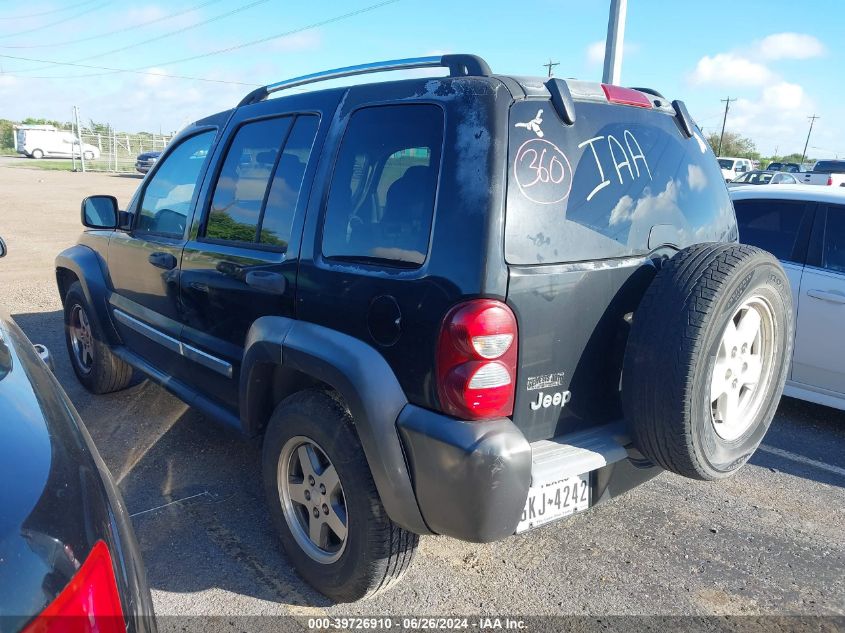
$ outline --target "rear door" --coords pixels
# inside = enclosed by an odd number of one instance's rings
[[[845,337],[842,330],[845,325],[845,205],[826,204],[821,207],[817,216],[807,266],[804,272],[798,314],[792,379],[796,382],[821,390],[845,394]]]
[[[316,141],[323,113],[318,109],[280,109],[278,101],[242,108],[235,114],[213,159],[214,168],[203,189],[190,239],[184,248],[180,279],[180,297],[183,328],[181,335],[188,362],[181,380],[233,410],[237,408],[239,369],[248,330],[256,319],[266,315],[293,316],[300,239],[313,171]]]

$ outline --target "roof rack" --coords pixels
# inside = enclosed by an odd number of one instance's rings
[[[263,101],[272,93],[307,84],[350,76],[380,72],[424,68],[444,67],[449,69],[449,76],[489,76],[493,73],[485,60],[475,55],[459,54],[447,54],[449,55],[411,58],[375,62],[323,71],[285,80],[259,88],[251,92],[242,99],[238,107]]]

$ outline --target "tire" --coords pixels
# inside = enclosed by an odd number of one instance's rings
[[[112,353],[96,320],[92,317],[93,311],[86,299],[80,283],[76,281],[69,288],[64,299],[65,338],[71,364],[78,379],[90,392],[97,394],[109,393],[125,389],[131,383],[133,376],[133,368]]]
[[[655,277],[634,314],[623,369],[621,397],[636,447],[648,458],[665,469],[694,479],[713,480],[730,476],[750,458],[768,430],[782,394],[792,352],[794,325],[790,285],[780,263],[770,254],[754,247],[735,244],[701,244],[682,250],[662,267]]]
[[[44,154],[42,150],[38,149],[34,149],[30,154],[30,157],[34,159],[39,159],[43,158]]]
[[[349,412],[343,404],[324,391],[307,390],[290,396],[278,405],[269,422],[263,445],[262,467],[264,484],[271,516],[280,535],[283,548],[300,576],[318,591],[337,602],[352,602],[372,595],[396,583],[408,569],[420,538],[391,522],[382,505]],[[290,499],[295,496],[314,502],[319,492],[326,505],[314,505],[309,512],[324,512],[329,504],[334,517],[346,516],[346,536],[342,545],[333,530],[327,526],[321,534],[327,539],[318,547],[310,540],[305,527],[306,515],[310,529],[311,517],[306,506]],[[303,492],[298,483],[285,484],[279,473],[287,473],[288,481],[302,479],[303,487],[308,481],[299,457],[303,446],[318,457],[320,472],[313,485]],[[329,468],[333,464],[339,483],[339,492],[320,488],[321,482],[332,481]],[[345,512],[335,511],[340,506]]]
[[[94,159],[94,155],[92,151],[87,151],[82,153],[85,160],[92,160]]]

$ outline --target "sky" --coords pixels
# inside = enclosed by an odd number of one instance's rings
[[[0,0],[0,117],[18,120],[28,117],[70,120],[73,105],[79,106],[82,121],[108,122],[121,131],[174,131],[202,116],[232,107],[255,86],[325,69],[379,60],[447,53],[475,53],[485,58],[497,74],[543,75],[546,61],[560,62],[554,69],[556,76],[600,81],[610,0],[484,0],[354,0],[339,2],[291,2],[279,0],[181,0],[133,2],[122,0]],[[811,115],[817,115],[807,154],[817,158],[845,157],[845,86],[837,60],[845,60],[845,0],[815,0],[810,5],[789,0],[705,1],[629,0],[621,84],[654,88],[671,99],[682,99],[706,133],[720,131],[726,97],[732,98],[726,129],[751,138],[764,156],[803,151]]]

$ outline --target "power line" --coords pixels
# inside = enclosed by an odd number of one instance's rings
[[[729,95],[727,99],[722,99],[721,101],[726,103],[723,119],[723,123],[721,131],[717,153],[717,155],[721,155],[721,151],[725,130],[727,114],[728,114],[730,103],[737,100],[737,98],[730,98]]]
[[[156,72],[139,70],[114,68],[110,67],[69,62],[60,62],[56,61],[0,54],[0,58],[19,60],[63,66],[67,66],[110,71],[108,74],[121,73],[127,73],[177,79],[181,79],[226,84],[238,85],[250,87],[258,87],[260,84],[215,79],[180,75],[174,75]],[[72,75],[74,76],[52,77],[48,77],[54,79],[74,79],[78,77],[89,76],[99,76],[97,75]],[[46,77],[24,76],[20,76],[20,78],[27,79],[42,79]],[[15,76],[12,72],[5,74]]]
[[[179,11],[172,13],[153,19],[117,29],[77,39],[58,42],[54,42],[37,44],[13,45],[0,45],[0,48],[13,49],[43,48],[47,47],[51,48],[68,45],[86,42],[141,28],[183,15],[220,2],[224,0],[206,0],[206,1]]]
[[[14,33],[0,35],[0,38],[14,37],[28,34],[55,26],[78,18],[98,10],[109,4],[108,1],[98,5],[57,21]]]
[[[157,41],[195,29],[242,12],[261,4],[268,2],[270,0],[256,0],[246,5],[243,5],[233,10],[193,24],[174,30],[152,38],[114,49],[77,59],[71,61],[75,63],[94,59],[115,53],[121,52]],[[17,70],[16,72],[33,72],[49,68],[51,66],[42,66],[33,68]]]
[[[104,69],[111,71],[106,73],[92,73],[58,76],[22,76],[22,78],[43,79],[72,79],[101,76],[123,72],[161,76],[169,76],[164,74],[150,72],[142,69],[153,67],[157,68],[208,57],[234,51],[279,39],[334,23],[396,3],[401,0],[385,0],[380,2],[349,12],[280,33],[220,49],[209,51],[205,53],[183,58],[156,63],[130,69],[109,68],[64,62],[58,62],[47,60],[36,60],[22,57],[0,54],[0,58],[34,61],[50,64]],[[180,77],[182,78],[204,80],[199,78],[189,77]]]
[[[36,17],[40,17],[66,11],[78,8],[96,1],[97,0],[86,0],[82,2],[68,6],[41,12],[23,15],[7,16],[0,16],[0,20],[14,20],[31,18]]]

